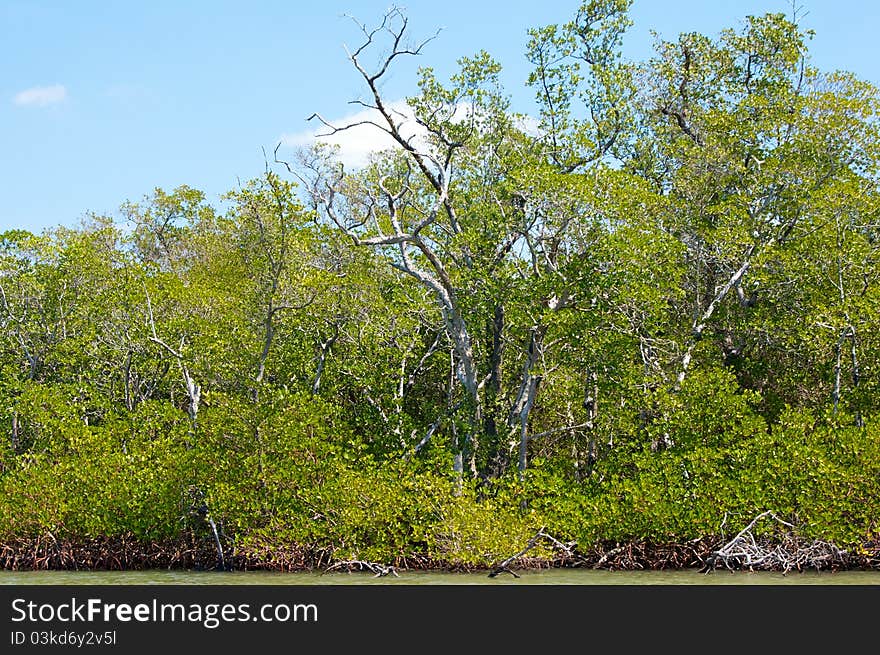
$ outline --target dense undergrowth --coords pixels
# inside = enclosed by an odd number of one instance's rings
[[[456,487],[442,448],[417,458],[376,457],[345,423],[336,407],[313,399],[293,397],[288,406],[260,419],[259,447],[246,417],[226,413],[219,402],[205,411],[197,439],[193,439],[186,414],[162,403],[144,404],[136,414],[87,426],[69,419],[41,426],[53,446],[25,458],[5,452],[0,487],[0,544],[49,536],[63,543],[78,543],[101,538],[126,537],[131,541],[175,543],[194,539],[210,551],[213,541],[205,511],[219,527],[224,548],[246,561],[261,553],[273,553],[284,563],[283,553],[325,553],[325,563],[341,560],[439,562],[446,566],[489,566],[518,551],[539,528],[585,552],[607,542],[685,543],[701,537],[731,535],[762,511],[770,511],[794,524],[800,537],[825,540],[855,551],[876,539],[880,477],[880,435],[871,419],[861,428],[800,412],[785,412],[771,428],[754,415],[728,418],[716,426],[694,423],[691,415],[668,419],[682,443],[659,452],[649,446],[623,447],[596,463],[589,476],[576,480],[566,460],[536,458],[522,482],[514,475]],[[709,444],[683,442],[689,432],[706,435],[712,427],[719,431]],[[771,538],[779,526],[768,525],[764,536]],[[533,552],[552,560],[551,550]]]

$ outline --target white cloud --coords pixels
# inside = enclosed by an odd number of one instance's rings
[[[25,106],[44,107],[64,101],[67,97],[67,91],[64,85],[57,84],[55,85],[40,87],[33,87],[22,91],[16,94],[13,99],[14,104],[20,106]]]
[[[352,127],[330,134],[333,130],[314,117],[311,121],[318,124],[313,128],[294,133],[283,134],[280,139],[282,147],[307,147],[319,142],[338,147],[338,159],[349,169],[360,168],[368,164],[372,154],[401,147],[387,132],[379,128],[388,125],[377,109],[364,109],[363,110],[326,121],[335,128]],[[400,134],[421,152],[429,153],[431,149],[427,137],[427,130],[416,122],[412,108],[403,99],[385,104],[394,119],[400,124]],[[539,122],[531,116],[522,116],[514,118],[514,126],[532,136],[540,134]],[[469,105],[461,104],[454,108],[452,121],[465,120],[471,115]]]
[[[527,135],[533,138],[541,137],[544,133],[539,119],[529,115],[519,115],[514,118],[512,122],[515,127]]]
[[[365,166],[373,153],[401,147],[392,137],[377,126],[385,126],[386,122],[376,109],[364,109],[355,113],[332,119],[327,119],[328,123],[338,128],[350,125],[354,126],[330,135],[331,129],[314,118],[312,122],[318,122],[317,127],[290,134],[281,135],[281,145],[288,147],[306,147],[318,142],[338,146],[338,156],[347,168],[359,168]],[[400,130],[404,138],[414,137],[414,144],[423,145],[424,129],[415,122],[412,111],[404,99],[386,104],[396,121],[403,122]]]

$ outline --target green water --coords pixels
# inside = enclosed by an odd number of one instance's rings
[[[197,585],[223,584],[242,585],[256,584],[263,585],[496,585],[871,585],[880,584],[880,571],[869,571],[778,573],[717,571],[706,575],[695,570],[618,572],[580,569],[552,569],[519,573],[519,579],[507,574],[493,578],[481,573],[400,572],[397,578],[391,575],[378,578],[368,573],[311,573],[232,572],[228,573],[160,570],[112,572],[40,571],[0,571],[0,585],[27,585],[60,584],[68,585],[115,584],[174,584]]]

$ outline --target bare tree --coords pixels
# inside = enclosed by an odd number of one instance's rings
[[[342,125],[333,125],[318,114],[310,116],[323,124],[329,136],[366,124],[387,134],[400,146],[407,158],[406,166],[395,180],[386,177],[378,181],[375,189],[367,189],[361,217],[352,216],[347,212],[353,207],[345,201],[345,172],[342,166],[335,167],[319,157],[304,157],[299,168],[287,167],[303,183],[314,204],[358,246],[397,249],[392,265],[418,282],[436,297],[455,355],[455,373],[469,400],[471,428],[459,446],[464,458],[469,460],[471,471],[476,474],[474,458],[476,433],[481,413],[480,390],[484,383],[478,379],[478,368],[471,336],[447,263],[429,231],[433,228],[455,235],[462,232],[450,194],[456,154],[466,144],[446,132],[442,121],[416,116],[415,120],[432,138],[433,148],[423,147],[404,132],[405,119],[383,97],[378,85],[394,60],[404,56],[418,56],[432,37],[415,46],[405,45],[408,20],[398,8],[391,8],[378,27],[371,29],[359,24],[364,37],[363,42],[349,54],[349,59],[367,86],[372,100],[353,102],[375,112],[376,118]],[[367,69],[362,60],[371,47],[376,47],[381,36],[389,39],[392,47],[372,73]],[[438,102],[432,112],[434,118],[445,112],[454,112],[458,99]],[[472,104],[468,120],[475,121],[477,110]],[[457,463],[457,473],[462,473],[462,465]]]
[[[191,429],[195,430],[201,399],[201,385],[192,377],[186,358],[183,353],[186,339],[186,335],[181,336],[179,347],[175,348],[159,337],[156,328],[151,300],[149,292],[144,284],[151,334],[150,341],[160,346],[175,359],[178,365],[186,391],[188,400],[187,412],[190,419]]]

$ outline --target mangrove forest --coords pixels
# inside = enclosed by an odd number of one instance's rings
[[[517,112],[501,83],[501,66],[487,51],[461,58],[447,80],[423,64],[442,56],[442,37],[395,8],[363,25],[348,55],[362,94],[352,99],[367,118],[352,124],[311,116],[327,136],[363,127],[383,133],[390,145],[362,166],[347,166],[325,141],[293,151],[266,148],[266,166],[215,202],[186,183],[125,202],[113,216],[90,214],[76,226],[0,233],[0,566],[8,568],[124,568],[185,567],[288,570],[351,567],[385,573],[396,568],[483,569],[497,574],[519,566],[826,568],[880,567],[880,95],[875,87],[847,72],[817,70],[808,56],[811,35],[792,14],[750,16],[716,35],[689,33],[656,42],[652,57],[632,62],[621,54],[630,0],[589,0],[565,23],[529,28],[524,46],[534,111]],[[382,82],[409,61],[422,65],[405,104],[385,97]]]

